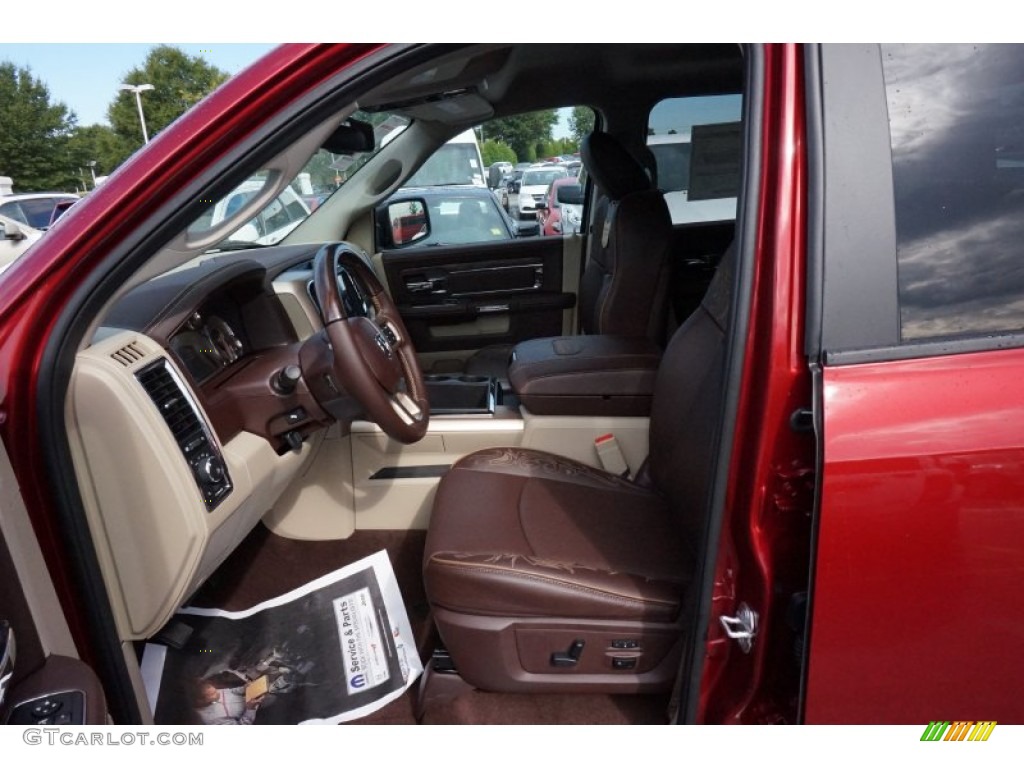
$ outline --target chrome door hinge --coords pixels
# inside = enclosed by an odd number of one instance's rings
[[[749,653],[757,634],[758,620],[758,614],[745,603],[740,602],[735,616],[720,616],[719,620],[727,636],[737,641],[743,653]]]

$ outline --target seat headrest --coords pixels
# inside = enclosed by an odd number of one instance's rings
[[[632,193],[652,189],[652,184],[642,165],[625,148],[620,142],[607,133],[594,131],[585,138],[581,147],[582,160],[597,186],[611,199],[617,201]]]

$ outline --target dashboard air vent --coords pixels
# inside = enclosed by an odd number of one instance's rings
[[[230,491],[232,487],[225,465],[210,431],[182,381],[165,360],[161,359],[139,371],[135,376],[151,399],[169,428],[193,474],[208,511],[213,510]]]
[[[133,341],[119,349],[111,354],[111,358],[122,365],[128,367],[141,360],[146,356],[145,352],[139,348],[138,343]]]

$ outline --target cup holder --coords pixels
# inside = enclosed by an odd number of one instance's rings
[[[456,414],[493,413],[499,397],[500,390],[495,380],[488,376],[455,374],[430,374],[424,376],[432,414]]]

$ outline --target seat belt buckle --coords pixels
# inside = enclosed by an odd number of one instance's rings
[[[630,470],[619,445],[614,435],[609,433],[595,439],[594,444],[600,463],[605,471],[625,479],[629,478]]]

